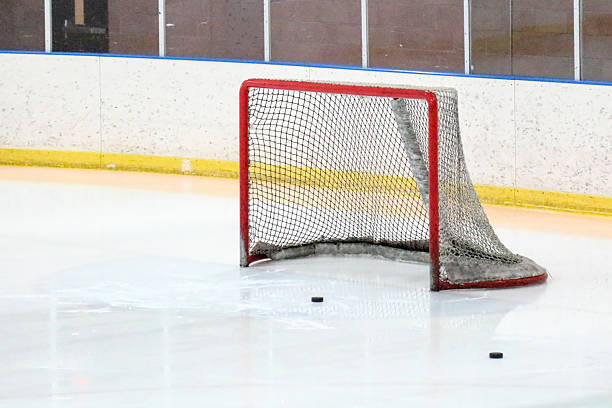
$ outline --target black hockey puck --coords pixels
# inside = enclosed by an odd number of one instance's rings
[[[489,355],[490,358],[493,359],[502,359],[503,357],[503,353],[501,352],[490,352]]]
[[[312,297],[311,300],[313,302],[323,302],[324,300],[324,298],[322,297],[314,296],[316,297]]]

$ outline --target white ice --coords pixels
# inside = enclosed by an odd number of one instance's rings
[[[85,185],[0,180],[0,407],[574,407],[612,407],[612,240],[520,230],[496,229],[505,245],[545,266],[552,275],[547,284],[517,289],[428,292],[428,266],[361,257],[321,257],[263,263],[249,268],[238,268],[238,201],[232,198]],[[489,351],[503,351],[503,360],[488,359]],[[310,296],[324,296],[325,303],[311,303]]]

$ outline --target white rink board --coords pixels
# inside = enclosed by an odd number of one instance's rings
[[[35,55],[0,54],[0,133],[0,148],[7,147],[37,149],[87,151],[98,151],[100,147],[100,91],[99,62],[97,58],[72,56],[50,57]]]
[[[552,83],[437,75],[249,63],[85,56],[0,54],[0,122],[0,148],[17,148],[94,151],[238,161],[238,90],[242,81],[249,78],[265,78],[348,82],[427,87],[451,87],[459,90],[460,118],[466,159],[474,183],[608,196],[612,196],[612,86]]]

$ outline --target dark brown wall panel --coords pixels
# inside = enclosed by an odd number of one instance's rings
[[[167,55],[177,56],[260,60],[264,58],[263,31],[263,2],[258,0],[166,0],[166,49]]]
[[[587,80],[612,81],[612,0],[583,0],[583,11],[584,15],[583,26],[583,78]]]
[[[512,38],[512,73],[516,75],[573,78],[573,0],[514,0],[512,6],[512,25],[513,29]]]
[[[433,0],[429,1],[407,0],[369,0],[369,17],[370,65],[374,67],[383,67],[435,71],[464,72],[463,24],[463,0]]]
[[[0,49],[5,50],[24,50],[37,51],[44,50],[44,10],[43,1],[39,0],[0,0]]]
[[[361,65],[361,29],[360,0],[272,0],[271,5],[271,59],[278,61],[293,61],[317,63],[349,65]]]
[[[471,32],[472,40],[472,72],[499,75],[512,75],[512,68],[511,50],[512,44],[510,10],[510,0],[472,0],[471,18],[472,22]]]
[[[158,30],[158,0],[109,0],[108,7],[108,21],[109,53],[156,55],[159,53]]]
[[[573,0],[472,0],[472,72],[479,73],[502,75],[537,76],[569,78],[573,77]]]

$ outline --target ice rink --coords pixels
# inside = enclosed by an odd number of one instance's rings
[[[249,268],[238,268],[238,181],[181,176],[74,170],[0,167],[0,334],[0,407],[471,407],[612,407],[612,218],[499,207],[486,207],[501,240],[513,251],[526,255],[547,268],[551,276],[544,285],[514,289],[429,292],[428,266],[363,257],[320,257],[262,263]],[[489,351],[503,351],[503,360],[489,360]],[[310,303],[311,296],[325,296],[325,303]]]

